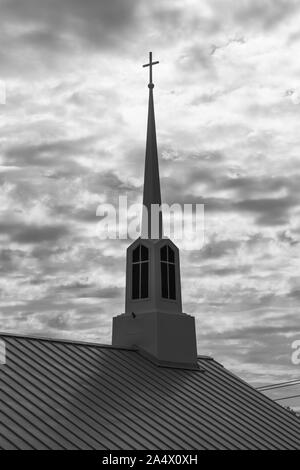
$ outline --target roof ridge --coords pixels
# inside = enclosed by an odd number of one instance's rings
[[[5,332],[0,332],[0,337],[5,337],[5,336],[13,338],[13,337],[17,338],[21,338],[33,340],[40,340],[44,341],[64,343],[75,344],[80,344],[86,346],[90,346],[95,347],[112,349],[121,350],[127,350],[136,351],[140,350],[136,347],[122,346],[117,346],[95,342],[65,338],[51,337],[35,334],[29,334]],[[211,356],[207,355],[198,355],[196,359],[205,360],[210,360],[216,362],[223,367],[223,365],[217,361]]]
[[[86,346],[90,346],[95,347],[112,349],[121,350],[127,350],[136,351],[140,350],[136,347],[122,346],[117,346],[95,342],[65,338],[51,337],[35,334],[16,333],[8,332],[0,332],[0,337],[5,337],[5,336],[13,338],[13,337],[17,338],[21,338],[33,340],[40,340],[44,341],[65,343],[74,344],[80,344]],[[197,355],[197,359],[204,360],[209,360],[213,361],[217,363],[221,366],[224,367],[222,364],[215,360],[212,356],[206,355]]]
[[[43,336],[32,334],[13,333],[7,332],[0,332],[0,337],[21,338],[32,340],[40,340],[44,341],[64,343],[79,344],[86,346],[91,346],[95,347],[112,349],[123,350],[128,350],[135,351],[138,349],[133,347],[119,346],[115,346],[108,344],[104,344],[95,342],[91,342],[82,340],[76,340],[64,338],[50,337]]]

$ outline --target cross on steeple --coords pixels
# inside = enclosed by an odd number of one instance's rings
[[[149,82],[148,87],[153,89],[154,85],[152,81],[152,69],[153,65],[155,65],[159,63],[159,61],[152,62],[152,52],[149,52],[149,62],[148,64],[144,64],[143,67],[149,67]]]

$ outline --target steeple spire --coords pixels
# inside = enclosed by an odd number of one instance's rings
[[[163,233],[162,220],[162,215],[160,211],[161,201],[161,196],[159,172],[157,145],[155,119],[154,108],[153,91],[154,85],[152,81],[152,66],[160,62],[152,62],[152,51],[149,54],[149,63],[142,66],[145,67],[149,67],[149,83],[148,85],[149,91],[148,117],[146,147],[143,201],[142,228],[142,238],[153,238],[155,239],[162,238]]]

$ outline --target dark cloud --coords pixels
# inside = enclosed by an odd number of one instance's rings
[[[231,45],[232,44],[245,44],[246,42],[245,38],[243,36],[239,36],[237,37],[231,38],[228,40],[227,40],[225,44],[221,45],[212,45],[211,50],[211,55],[215,54],[215,52],[219,49],[223,49]]]
[[[61,247],[62,246],[55,246],[51,244],[43,244],[41,245],[32,246],[31,248],[30,255],[32,258],[38,259],[41,263],[45,262],[45,271],[47,263],[51,257],[54,257],[62,255],[67,255],[70,250],[71,250],[71,246],[70,245]]]
[[[252,270],[252,266],[250,265],[239,265],[235,267],[215,267],[209,266],[205,269],[205,273],[210,276],[216,276],[225,277],[234,275],[236,276],[240,276],[247,273],[247,274]],[[229,251],[229,249],[223,253],[225,256]],[[219,251],[219,256],[214,257],[216,258],[221,257],[220,253]],[[213,258],[212,256],[208,257],[206,255],[206,258]]]
[[[291,189],[299,187],[299,176],[287,177],[281,177],[279,176],[273,177],[269,175],[262,176],[240,176],[232,178],[228,177],[223,179],[224,180],[219,181],[220,189],[232,189],[237,190],[239,196],[251,195],[255,195],[258,193],[263,193],[274,192],[278,191],[282,189]]]
[[[26,3],[19,0],[1,0],[0,34],[1,48],[0,52],[1,76],[9,78],[16,76],[23,77],[40,77],[46,74],[53,76],[57,70],[64,70],[66,74],[74,70],[74,63],[82,58],[82,52],[90,54],[94,52],[107,52],[122,51],[123,55],[127,53],[129,49],[128,42],[138,34],[140,23],[137,19],[137,12],[139,5],[135,0],[88,0],[84,1],[78,0],[27,0]]]
[[[114,45],[120,46],[126,40],[126,33],[132,33],[136,24],[136,15],[137,3],[132,0],[117,0],[103,1],[87,0],[83,2],[79,0],[27,0],[26,3],[19,0],[3,0],[1,6],[2,20],[12,21],[15,25],[17,20],[23,27],[24,34],[20,33],[20,40],[31,41],[31,45],[37,48],[42,47],[49,48],[49,45],[57,45],[58,40],[60,45],[64,42],[67,46],[71,38],[90,42],[100,49]]]
[[[70,329],[71,325],[71,319],[70,315],[66,312],[59,312],[48,316],[48,318],[45,326],[52,328],[55,330],[63,330]]]
[[[298,244],[299,244],[299,240],[295,239],[294,237],[289,234],[287,230],[280,232],[277,235],[278,240],[281,242],[286,244],[290,246],[294,246]]]
[[[85,292],[79,292],[78,295],[79,298],[91,298],[114,299],[120,297],[124,290],[116,287],[106,287],[100,288],[96,286],[95,287],[94,289],[89,289]]]
[[[46,284],[47,280],[44,278],[33,278],[28,280],[29,284],[35,286],[40,286],[44,284]]]
[[[19,268],[20,264],[27,256],[26,252],[25,252],[21,250],[14,250],[6,248],[0,250],[0,272],[1,274],[5,274],[17,272],[18,268]],[[1,231],[1,224],[0,226],[0,233]]]
[[[92,283],[76,281],[76,282],[71,283],[63,285],[59,287],[59,290],[70,290],[85,289],[93,287],[93,285]]]
[[[61,292],[68,291],[78,298],[91,298],[114,299],[120,297],[120,294],[122,294],[124,289],[121,289],[115,286],[102,287],[93,283],[76,281],[76,282],[69,283],[55,288],[56,291]]]
[[[194,262],[198,260],[211,260],[223,257],[237,250],[241,243],[240,241],[228,240],[212,240],[205,244],[202,250],[192,251],[188,252],[189,259]]]
[[[226,331],[222,334],[224,339],[254,339],[254,340],[259,338],[262,342],[266,336],[267,337],[278,335],[284,337],[284,342],[286,345],[286,333],[291,333],[296,336],[300,331],[300,327],[299,323],[295,322],[295,317],[290,321],[286,318],[284,318],[285,325],[275,325],[265,324],[248,327],[244,327],[243,329],[237,329]],[[290,346],[290,341],[288,341],[288,345]]]
[[[196,73],[199,77],[199,73],[203,74],[207,74],[208,71],[212,78],[215,74],[215,66],[211,52],[211,47],[204,44],[196,44],[189,46],[185,49],[179,58],[178,63],[178,67],[182,75],[182,82],[195,78]],[[186,74],[187,70],[189,73],[189,77],[187,78]]]
[[[262,225],[283,225],[289,223],[290,213],[290,209],[297,206],[299,202],[295,197],[289,196],[278,198],[272,198],[250,199],[238,202],[233,206],[239,211],[243,211],[256,214],[257,216],[257,224]]]
[[[78,208],[74,202],[74,205],[70,204],[55,204],[50,208],[52,216],[56,217],[57,216],[64,219],[70,221],[68,222],[74,221],[91,224],[95,223],[95,224],[99,222],[99,219],[96,214],[98,203],[91,204],[86,207],[82,208]]]
[[[221,213],[226,213],[231,212],[237,214],[253,214],[258,225],[264,226],[283,225],[288,224],[290,217],[290,211],[298,206],[298,200],[295,196],[273,197],[275,198],[267,197],[243,199],[238,201],[233,197],[207,197],[197,196],[193,194],[185,193],[181,194],[178,186],[176,192],[174,184],[173,190],[169,187],[165,199],[166,203],[171,204],[175,203],[184,204],[203,204],[206,215],[207,214],[216,212]]]
[[[158,25],[168,34],[168,37],[178,34],[182,27],[182,9],[174,4],[173,5],[162,2],[158,3],[153,1],[153,8],[148,10],[149,15],[153,24]]]
[[[57,51],[61,49],[71,49],[70,44],[56,31],[45,26],[37,26],[33,30],[27,31],[21,34],[19,39],[23,42],[23,46],[27,46],[31,47],[34,45],[46,53],[51,55]]]
[[[300,289],[297,289],[290,291],[288,295],[290,297],[298,300],[299,299],[300,301]]]
[[[275,2],[270,0],[248,0],[241,2],[234,2],[234,7],[230,10],[236,21],[245,25],[256,27],[261,27],[265,29],[271,29],[279,23],[286,20],[286,18],[295,13],[295,11],[299,10],[299,4],[297,0],[276,0]]]
[[[234,178],[224,175],[224,168],[203,166],[203,167],[193,169],[193,174],[186,172],[189,176],[187,181],[182,185],[182,189],[170,178],[166,180],[165,185],[168,189],[167,196],[167,202],[190,203],[204,204],[206,212],[221,212],[248,213],[256,215],[256,220],[259,225],[279,225],[287,223],[290,217],[290,211],[299,205],[299,201],[296,196],[299,186],[299,176],[295,175],[290,177],[256,177],[238,177]],[[198,183],[203,183],[207,188],[205,192],[215,194],[220,191],[228,190],[232,190],[236,193],[228,197],[209,197],[197,196],[186,192],[186,188],[191,185]],[[289,195],[280,197],[276,196],[276,192],[284,189]]]
[[[127,193],[133,191],[137,189],[133,184],[129,183],[121,172],[113,171],[104,171],[100,173],[90,173],[87,181],[86,182],[87,186],[91,192],[95,192],[101,194],[103,190],[107,195],[106,190],[110,191],[113,193],[117,192],[118,197],[123,192]],[[108,195],[111,196],[111,194]]]
[[[166,178],[162,178],[162,189],[167,188],[163,199],[169,204],[176,203],[183,204],[187,203],[204,204],[206,214],[217,212],[224,213],[233,213],[241,215],[253,214],[256,222],[260,226],[269,226],[284,225],[288,223],[290,219],[291,211],[297,208],[300,200],[297,196],[299,192],[300,182],[298,171],[289,176],[256,175],[244,176],[236,174],[233,178],[231,169],[226,165],[226,154],[219,152],[207,152],[203,151],[196,155],[188,156],[192,170],[182,167],[186,166],[186,162],[166,160],[166,170],[170,175]],[[201,185],[201,189],[203,194],[196,196],[197,184]],[[215,197],[220,192],[225,193],[226,197]],[[286,193],[286,196],[278,196],[279,191]],[[191,193],[191,187],[195,190],[195,194]],[[213,195],[209,197],[204,194]]]
[[[36,144],[30,144],[23,142],[18,144],[10,145],[4,152],[4,157],[6,165],[13,165],[23,167],[33,166],[48,167],[56,167],[68,165],[68,169],[63,174],[70,173],[74,167],[77,168],[81,175],[84,169],[78,162],[72,161],[72,157],[80,155],[85,151],[89,151],[89,150],[95,139],[89,136],[90,137],[67,139],[60,139],[49,142],[44,142]]]
[[[59,225],[54,226],[50,225],[45,225],[41,227],[35,226],[29,226],[22,229],[13,235],[13,240],[19,242],[17,243],[33,244],[45,242],[55,242],[67,235],[70,231],[65,227],[67,226]]]
[[[199,106],[203,104],[211,103],[215,101],[219,98],[223,96],[225,94],[230,93],[231,90],[226,91],[226,92],[222,90],[213,90],[215,91],[210,91],[201,93],[200,95],[196,96],[191,100],[190,104],[193,106]]]
[[[70,232],[67,227],[63,225],[43,225],[39,226],[35,225],[25,225],[21,223],[0,223],[0,233],[8,235],[12,240],[21,244],[37,244],[45,242],[55,242],[64,237]]]

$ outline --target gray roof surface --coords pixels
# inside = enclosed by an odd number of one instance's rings
[[[206,449],[300,449],[300,420],[291,413],[241,380],[209,357],[198,357],[199,371],[165,368],[159,367],[141,355],[137,350],[86,343],[0,334],[0,338],[6,342],[6,365],[0,365],[0,449],[147,449],[179,450]]]

